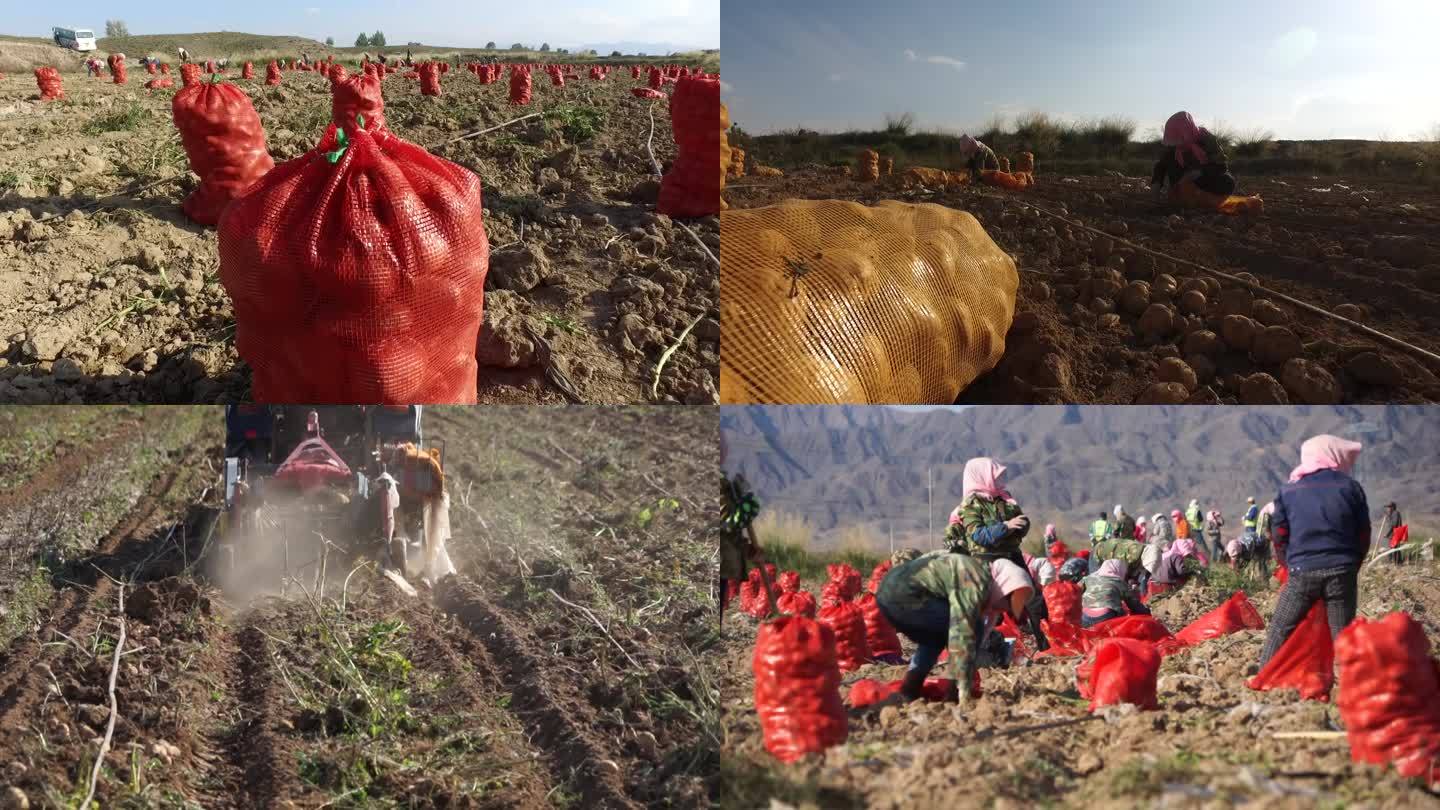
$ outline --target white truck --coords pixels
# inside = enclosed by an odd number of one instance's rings
[[[79,51],[96,51],[96,41],[93,30],[56,27],[52,29],[54,42],[62,47]]]

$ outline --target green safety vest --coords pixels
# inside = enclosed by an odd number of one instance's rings
[[[1253,518],[1249,517],[1250,512],[1247,510],[1246,516],[1243,521],[1243,525],[1247,528],[1253,529],[1257,527],[1258,509],[1256,511],[1257,518]]]
[[[1108,536],[1110,527],[1107,521],[1103,520],[1097,520],[1092,525],[1092,532],[1091,536],[1093,540],[1103,539]]]

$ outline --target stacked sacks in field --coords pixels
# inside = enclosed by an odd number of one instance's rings
[[[220,219],[220,278],[235,307],[237,351],[253,370],[252,392],[255,402],[405,403],[410,402],[474,403],[477,389],[476,343],[483,315],[483,288],[489,260],[480,179],[467,169],[437,157],[389,132],[381,118],[348,121],[351,107],[344,104],[318,145],[302,156],[279,165],[232,202]],[[355,86],[366,87],[376,80],[358,76]]]
[[[861,576],[858,570],[846,563],[827,564],[828,582],[836,584],[841,598],[848,600],[853,599],[861,593]]]
[[[865,623],[867,647],[869,654],[872,659],[894,664],[900,662],[902,650],[897,632],[880,610],[876,596],[872,593],[863,593],[854,602],[859,608]]]
[[[65,99],[62,80],[57,69],[53,67],[43,66],[34,69],[34,74],[39,92],[39,96],[42,101]]]
[[[107,58],[107,62],[112,78],[113,84],[123,84],[127,83],[127,68],[125,60],[125,55],[122,53],[112,53]]]
[[[870,661],[865,618],[859,606],[844,595],[840,583],[830,581],[822,587],[820,608],[816,619],[834,632],[837,659],[840,669],[848,671],[857,669]]]
[[[265,135],[261,121],[248,96],[238,87],[227,82],[198,82],[180,90],[172,100],[172,118],[181,138],[191,169],[200,179],[200,183],[184,202],[183,208],[187,216],[195,222],[207,225],[216,224],[225,208],[238,194],[273,168],[274,163],[266,148]]]
[[[511,70],[509,89],[509,103],[516,105],[527,105],[531,102],[533,84],[530,70],[528,66],[512,65]]]
[[[434,62],[426,62],[421,65],[419,71],[421,96],[441,96],[440,75],[440,65]]]
[[[752,659],[752,669],[755,677],[754,698],[766,749],[781,762],[790,762],[844,742],[848,734],[847,719],[839,691],[840,679],[834,632],[822,623],[802,617],[787,616],[761,624]]]
[[[858,153],[856,167],[856,179],[865,182],[876,182],[879,178],[879,155],[875,150],[865,149]]]
[[[721,196],[723,185],[724,163],[720,162],[722,149],[725,143],[726,116],[720,101],[720,89],[718,80],[685,78],[679,82],[670,102],[672,127],[677,153],[669,171],[662,178],[657,208],[658,212],[674,217],[696,217],[717,214],[722,209]]]
[[[783,593],[777,598],[777,607],[782,614],[801,616],[812,619],[816,617],[817,603],[813,595],[804,590],[796,589],[796,590]]]
[[[1340,667],[1337,705],[1346,730],[1352,761],[1393,765],[1402,776],[1422,778],[1432,790],[1440,787],[1440,662],[1432,657],[1431,644],[1422,625],[1403,612],[1394,612],[1377,621],[1358,617],[1335,638],[1335,655]]]

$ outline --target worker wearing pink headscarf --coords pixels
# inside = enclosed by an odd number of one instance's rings
[[[1131,587],[1127,577],[1127,564],[1119,559],[1109,559],[1102,563],[1097,571],[1084,579],[1082,584],[1084,591],[1082,598],[1082,627],[1089,627],[1107,620],[1127,615],[1127,611],[1132,614],[1150,614],[1148,610]]]
[[[1020,545],[1029,528],[1029,521],[1002,482],[1007,468],[988,456],[968,460],[964,469],[962,481],[962,501],[951,514],[945,538],[951,550],[976,556],[986,560],[1007,559],[1023,567]]]
[[[1315,602],[1323,599],[1332,638],[1354,619],[1358,598],[1358,572],[1368,550],[1371,534],[1371,523],[1365,491],[1350,473],[1362,448],[1360,443],[1330,435],[1319,435],[1306,440],[1301,446],[1300,461],[1276,496],[1270,523],[1278,563],[1287,567],[1288,575],[1268,628],[1260,663],[1266,664],[1303,619]]]
[[[1204,568],[1199,558],[1196,543],[1190,539],[1183,539],[1175,542],[1163,553],[1146,590],[1145,599],[1180,587],[1193,577],[1203,572]]]
[[[1166,122],[1163,130],[1161,155],[1154,168],[1150,186],[1158,192],[1166,187],[1173,188],[1182,182],[1190,182],[1206,193],[1227,196],[1234,193],[1238,183],[1228,169],[1227,157],[1217,138],[1205,128],[1198,126],[1188,112],[1182,111],[1174,114]]]
[[[979,181],[981,177],[981,172],[987,170],[999,170],[1000,166],[997,156],[991,148],[966,133],[958,139],[958,151],[965,162],[963,170],[971,173],[972,180]]]

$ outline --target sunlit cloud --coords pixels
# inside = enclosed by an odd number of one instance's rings
[[[954,68],[958,70],[964,70],[967,64],[966,62],[945,56],[937,55],[926,57],[925,61],[932,64],[946,65]]]

